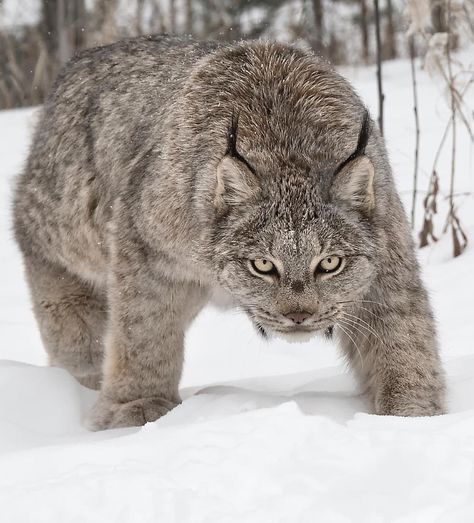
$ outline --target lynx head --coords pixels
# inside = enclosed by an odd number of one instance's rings
[[[334,325],[351,305],[363,296],[374,276],[374,249],[371,230],[371,217],[374,206],[374,168],[365,151],[370,132],[370,120],[366,111],[361,125],[356,150],[339,165],[329,165],[317,171],[304,171],[290,163],[282,164],[277,172],[260,160],[256,165],[238,151],[238,118],[233,115],[228,132],[226,153],[217,167],[214,204],[216,215],[216,230],[214,240],[215,261],[220,283],[231,293],[262,334],[269,332],[291,334],[324,330]]]

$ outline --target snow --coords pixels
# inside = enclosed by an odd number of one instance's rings
[[[41,2],[38,0],[3,0],[0,4],[0,25],[9,28],[20,27],[23,25],[31,25],[37,23],[40,18],[41,12]]]
[[[63,370],[48,367],[31,310],[22,273],[21,258],[12,240],[10,212],[13,176],[22,168],[37,109],[0,112],[0,490],[1,522],[154,522],[370,522],[474,522],[474,354],[472,343],[474,250],[470,247],[459,259],[452,260],[448,235],[436,246],[419,252],[439,326],[442,356],[448,379],[449,415],[433,418],[407,419],[374,416],[332,343],[319,338],[302,345],[276,340],[268,343],[258,338],[247,320],[238,313],[207,308],[196,320],[186,338],[186,360],[182,386],[183,403],[162,419],[145,427],[90,433],[81,423],[96,394],[80,386]],[[408,62],[398,61],[385,65],[386,138],[399,187],[408,209],[411,196],[414,131]],[[433,158],[448,118],[442,91],[420,70],[419,76],[422,129],[420,191],[426,190]],[[472,193],[459,198],[459,216],[470,238],[474,238],[472,147],[459,131],[456,191]],[[374,71],[344,69],[376,115]],[[448,189],[449,155],[445,152],[439,166],[443,196]],[[441,230],[446,206],[441,203],[437,226]],[[421,220],[421,205],[418,201],[417,218]]]

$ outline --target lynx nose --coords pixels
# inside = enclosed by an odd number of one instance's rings
[[[312,314],[308,312],[304,311],[300,311],[296,312],[291,312],[286,314],[285,316],[289,319],[293,321],[295,323],[299,325],[303,323],[304,321],[312,316]]]

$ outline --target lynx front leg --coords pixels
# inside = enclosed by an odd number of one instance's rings
[[[184,334],[186,328],[205,301],[206,291],[197,284],[170,281],[165,278],[157,280],[156,274],[147,274],[145,268],[130,275],[117,275],[112,291],[109,330],[106,341],[104,380],[99,398],[89,417],[88,424],[91,429],[98,430],[117,427],[138,426],[155,420],[165,414],[180,402],[178,387],[182,370]]]
[[[353,308],[344,313],[341,319],[341,338],[353,365],[362,382],[372,394],[375,405],[375,413],[383,415],[414,416],[426,416],[444,413],[444,377],[439,358],[434,324],[425,291],[419,284],[410,288],[391,290],[390,294],[378,293],[360,302]]]
[[[69,371],[82,385],[95,389],[100,389],[103,349],[103,339],[107,316],[107,303],[104,295],[63,268],[44,261],[25,257],[26,272],[31,291],[34,310],[46,351],[51,365],[61,367]]]

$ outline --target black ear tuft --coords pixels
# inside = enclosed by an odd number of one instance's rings
[[[365,154],[366,149],[370,135],[371,129],[371,125],[369,113],[365,108],[361,128],[360,128],[357,146],[354,152],[345,160],[340,164],[336,170],[336,174],[342,170],[345,166],[351,162],[356,158]]]
[[[367,146],[369,137],[370,136],[371,126],[370,118],[367,109],[365,109],[363,117],[362,125],[360,130],[359,135],[357,147],[355,152],[356,156],[359,156],[365,154],[365,150]]]
[[[375,204],[374,185],[374,167],[372,163],[365,153],[371,131],[371,123],[368,111],[365,108],[355,151],[345,160],[339,165],[335,172],[330,191],[331,198],[360,211],[368,216],[371,214]]]
[[[233,111],[232,113],[227,135],[227,149],[224,156],[217,166],[214,204],[218,213],[223,213],[230,206],[238,206],[250,199],[258,195],[260,191],[260,184],[255,170],[250,164],[237,150],[237,135],[239,118],[239,114]]]
[[[239,113],[233,110],[231,115],[230,124],[228,128],[227,140],[227,144],[226,155],[236,159],[241,162],[255,175],[255,170],[245,158],[238,152],[237,147],[238,126],[239,122]]]
[[[233,109],[228,130],[227,141],[227,147],[226,154],[234,157],[238,157],[237,146],[237,135],[238,129],[239,113],[236,113]]]

